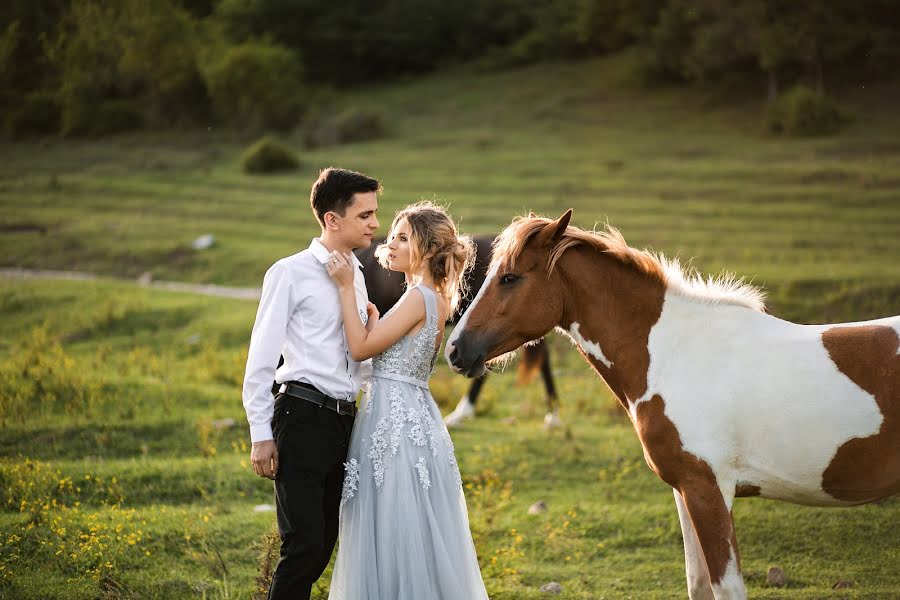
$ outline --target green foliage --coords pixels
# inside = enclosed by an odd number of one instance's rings
[[[245,151],[241,158],[241,167],[244,172],[250,174],[262,174],[294,170],[299,166],[300,162],[293,150],[286,145],[267,135],[256,142]]]
[[[54,94],[43,92],[28,94],[21,106],[12,109],[7,113],[5,128],[7,135],[13,139],[19,139],[32,135],[43,135],[59,133],[61,123],[61,108]]]
[[[303,125],[302,136],[305,146],[311,149],[341,144],[375,140],[385,137],[388,132],[385,113],[382,109],[359,107],[351,107],[334,116],[319,112],[308,115]]]
[[[824,94],[803,85],[797,85],[766,109],[766,124],[769,130],[775,133],[782,133],[793,136],[819,136],[835,133],[848,119],[847,112],[841,108],[832,100]]]
[[[61,133],[67,137],[98,137],[138,129],[144,125],[144,116],[139,104],[132,100],[105,100],[93,103],[83,99],[70,99],[63,108],[62,115]]]
[[[301,63],[294,52],[277,44],[266,42],[248,42],[227,49],[221,58],[206,69],[206,80],[214,104],[219,115],[225,122],[240,128],[254,130],[286,130],[297,124],[304,110],[303,97],[304,88],[302,84],[303,72]]]
[[[16,51],[20,43],[20,21],[13,21],[8,23],[3,31],[0,31],[0,85],[4,88],[9,88],[14,81],[15,59]]]
[[[368,108],[354,108],[346,111],[337,116],[335,123],[339,141],[343,143],[349,143],[379,139],[386,134],[386,126],[384,112],[378,109]]]
[[[35,327],[29,336],[21,340],[19,349],[0,365],[0,423],[21,422],[36,416],[47,418],[55,414],[66,414],[72,417],[96,417],[101,399],[102,380],[88,376],[80,365],[64,351],[59,341],[51,337],[46,327]]]
[[[124,0],[118,3],[100,3],[93,0],[76,0],[67,14],[64,31],[51,53],[61,71],[60,94],[63,106],[63,132],[67,135],[100,135],[139,127],[143,124],[168,124],[204,121],[208,118],[208,97],[198,65],[201,41],[206,39],[195,22],[187,14],[167,0]]]

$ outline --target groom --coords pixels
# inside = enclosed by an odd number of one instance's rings
[[[274,480],[277,522],[281,540],[280,557],[269,590],[268,599],[309,598],[312,585],[326,568],[335,545],[346,455],[356,409],[355,399],[362,384],[361,364],[352,360],[344,338],[339,295],[325,268],[332,250],[351,255],[353,249],[368,247],[379,224],[376,216],[379,182],[362,174],[342,169],[331,168],[323,170],[311,189],[310,204],[323,233],[312,241],[307,249],[276,262],[265,274],[259,307],[251,337],[243,388],[243,402],[250,426],[252,468],[257,475]],[[362,321],[367,322],[369,310],[363,274],[355,269],[356,299]],[[275,368],[281,354],[284,364]]]

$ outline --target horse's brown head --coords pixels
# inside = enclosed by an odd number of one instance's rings
[[[485,281],[447,343],[446,357],[452,368],[470,377],[477,377],[484,373],[486,362],[512,351],[527,342],[541,338],[559,323],[562,315],[564,286],[560,280],[561,274],[554,271],[555,264],[564,249],[560,242],[566,232],[572,213],[571,209],[557,220],[533,217],[517,218],[495,241],[492,261]]]

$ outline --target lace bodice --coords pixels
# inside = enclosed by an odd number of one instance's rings
[[[434,292],[429,288],[423,285],[418,285],[411,288],[407,293],[417,293],[412,290],[418,290],[423,296],[425,302],[426,312],[425,324],[416,334],[404,336],[385,351],[373,358],[373,371],[376,376],[379,372],[399,375],[427,382],[434,367],[438,351],[436,347],[437,337],[439,333],[436,298]],[[383,316],[388,317],[397,305]]]

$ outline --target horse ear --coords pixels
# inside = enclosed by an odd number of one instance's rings
[[[548,225],[541,234],[542,242],[549,247],[553,247],[561,240],[565,233],[571,218],[573,211],[570,207],[557,221]]]

